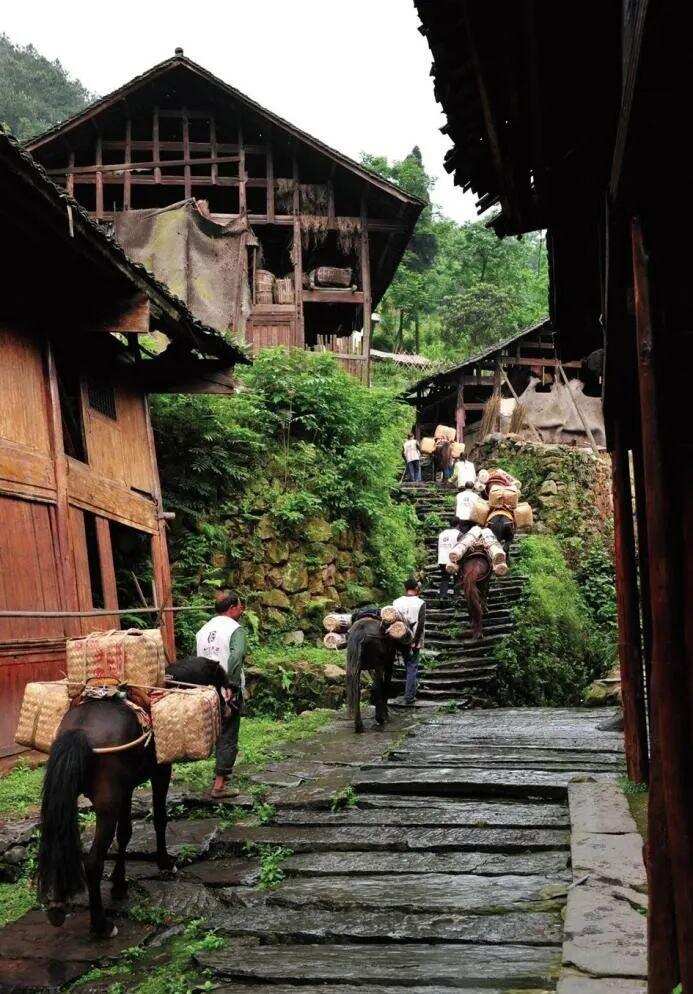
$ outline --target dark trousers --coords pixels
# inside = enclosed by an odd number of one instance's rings
[[[408,478],[412,482],[421,482],[421,474],[420,459],[407,461],[406,466]]]
[[[415,700],[418,687],[418,683],[420,652],[418,649],[414,649],[408,648],[403,653],[403,659],[405,667],[405,703],[411,703]]]
[[[215,775],[229,777],[232,773],[237,756],[241,714],[239,710],[231,709],[231,714],[222,719],[221,730],[216,749],[216,764]]]
[[[441,598],[445,598],[449,596],[450,584],[452,577],[450,573],[448,573],[446,566],[441,564],[439,567],[440,574],[439,595]]]

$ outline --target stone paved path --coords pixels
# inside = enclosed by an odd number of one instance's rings
[[[248,822],[226,827],[216,815],[171,823],[172,850],[195,857],[174,882],[161,880],[151,860],[154,839],[150,823],[141,819],[135,826],[129,870],[136,894],[182,918],[204,916],[228,941],[223,949],[197,954],[198,967],[210,971],[223,993],[378,994],[533,991],[555,991],[560,964],[566,894],[571,881],[568,783],[575,778],[613,781],[623,767],[621,736],[597,730],[612,711],[529,709],[397,715],[388,732],[354,736],[347,722],[338,720],[309,745],[303,745],[255,779],[272,781],[269,796],[277,811],[271,825]],[[51,930],[36,912],[0,932],[0,990],[43,990],[81,975],[94,961],[116,956],[123,947],[152,939],[152,927],[127,921],[127,905],[114,909],[123,927],[119,939],[96,948],[86,937],[83,911],[71,919],[68,930]],[[274,890],[257,889],[259,859],[247,854],[247,843],[284,846],[294,853],[283,863],[285,880]],[[332,811],[333,792],[349,784],[357,791],[357,802],[346,810]],[[89,994],[107,989],[93,983],[83,989]],[[189,799],[173,797],[178,807]]]
[[[423,594],[427,604],[427,617],[425,655],[430,661],[422,673],[417,701],[419,708],[447,702],[455,702],[462,706],[484,705],[492,702],[496,665],[493,658],[495,646],[513,629],[512,607],[520,595],[524,578],[513,568],[504,580],[494,576],[491,581],[483,639],[473,642],[469,636],[469,620],[466,604],[457,597],[442,599],[438,596],[439,574],[437,562],[437,546],[438,528],[425,531],[424,541],[427,557],[425,569],[426,579]],[[454,518],[456,490],[450,486],[430,483],[418,486],[403,484],[400,489],[404,498],[413,504],[422,523],[430,515],[435,515],[445,527],[451,527]],[[403,689],[403,668],[395,672],[400,682],[395,689]],[[516,542],[511,548],[511,564],[518,547]]]

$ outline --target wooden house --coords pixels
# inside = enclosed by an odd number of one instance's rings
[[[247,360],[243,352],[194,318],[184,304],[142,267],[136,265],[6,134],[0,131],[0,232],[4,250],[0,312],[0,702],[0,754],[12,746],[18,707],[26,681],[58,678],[64,669],[65,636],[117,626],[124,610],[137,607],[150,627],[159,624],[159,609],[169,606],[171,590],[164,518],[147,392],[231,392],[233,363]],[[133,562],[148,562],[153,584],[141,593],[149,608],[119,600],[119,578]],[[154,359],[139,346],[141,336],[157,332],[168,346]],[[173,650],[171,613],[162,616],[167,645]]]
[[[176,50],[176,54],[27,144],[29,149],[46,170],[100,222],[112,222],[130,255],[152,267],[163,280],[178,289],[159,253],[151,251],[151,231],[143,235],[141,226],[153,213],[187,203],[196,223],[216,245],[229,229],[245,235],[241,249],[217,286],[217,300],[228,296],[233,304],[217,314],[215,327],[222,332],[232,331],[256,349],[270,344],[333,350],[349,369],[368,379],[372,311],[387,288],[424,204],[414,197],[262,107]],[[179,290],[199,317],[198,302]]]
[[[458,439],[466,443],[467,451],[477,442],[489,399],[496,394],[501,400],[499,415],[493,424],[486,425],[489,431],[506,430],[512,421],[512,411],[520,400],[526,414],[521,430],[545,441],[574,445],[594,444],[598,449],[605,446],[601,401],[601,352],[582,358],[565,358],[565,345],[547,319],[474,353],[459,364],[430,373],[410,386],[402,396],[416,409],[416,430],[419,437],[433,434],[435,426],[441,423],[456,427]],[[584,345],[578,343],[576,355],[580,355]]]
[[[629,778],[649,782],[649,821],[646,854],[649,888],[649,994],[693,990],[693,483],[693,421],[685,412],[693,363],[693,301],[688,232],[693,226],[693,211],[685,194],[691,174],[685,123],[689,109],[693,15],[690,5],[642,0],[574,5],[527,0],[511,5],[495,0],[415,0],[434,60],[435,91],[447,114],[446,132],[454,143],[445,160],[458,185],[476,192],[480,209],[501,204],[494,226],[501,236],[548,228],[551,320],[562,337],[583,343],[583,355],[604,345],[603,395],[608,447],[612,455],[619,645]]]

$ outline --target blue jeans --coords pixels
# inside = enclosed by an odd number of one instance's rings
[[[452,477],[454,470],[454,466],[449,466],[443,470],[443,479],[448,480]]]
[[[405,702],[410,703],[415,700],[418,686],[418,673],[420,654],[420,649],[410,649],[403,652],[403,657],[405,668],[405,692],[404,694]]]
[[[422,482],[420,460],[418,459],[407,462],[406,467],[409,480],[413,482]]]

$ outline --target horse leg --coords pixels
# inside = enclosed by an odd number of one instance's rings
[[[361,690],[360,686],[361,680],[361,665],[359,660],[356,666],[353,677],[354,695],[354,729],[356,733],[362,733],[364,729],[361,713]]]
[[[169,873],[175,870],[175,859],[169,855],[166,845],[166,831],[167,821],[166,800],[171,778],[172,769],[170,764],[156,765],[151,777],[153,805],[153,816],[157,847],[157,865],[161,871]]]
[[[131,814],[132,798],[132,792],[123,798],[118,818],[116,837],[118,846],[118,852],[114,869],[111,877],[113,898],[118,900],[125,899],[128,889],[125,870],[126,852],[132,833],[132,818]]]
[[[389,720],[389,707],[388,703],[391,695],[391,688],[393,664],[388,662],[383,672],[383,707],[384,721]]]
[[[94,840],[90,852],[83,858],[88,887],[91,925],[90,929],[93,935],[104,938],[109,938],[117,935],[117,928],[112,920],[106,917],[103,906],[101,888],[105,858],[112,843],[116,831],[118,804],[112,802],[116,800],[109,796],[103,804],[96,805],[97,816]]]
[[[377,668],[374,672],[373,677],[373,702],[375,705],[375,719],[376,725],[382,728],[385,722],[385,710],[386,700],[384,694],[384,675],[381,669]]]

